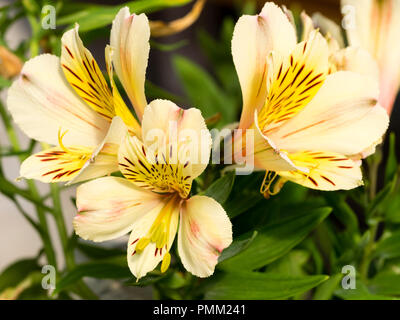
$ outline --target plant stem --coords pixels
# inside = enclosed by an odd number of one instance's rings
[[[44,208],[37,204],[41,203],[40,195],[33,181],[27,180],[28,189],[30,194],[29,193],[29,197],[35,205],[40,227],[41,227],[42,231],[40,234],[43,242],[44,248],[48,263],[52,265],[57,269],[57,265],[55,253],[54,249],[52,245],[50,237]],[[9,117],[2,103],[0,103],[0,115],[2,119],[4,124],[11,144],[14,150],[18,151],[22,151],[18,138],[14,129],[12,125]],[[23,192],[14,192],[20,194],[24,192],[16,187],[11,183],[10,183],[4,178],[1,180],[7,181],[8,185],[12,185],[14,188],[13,192],[17,190]],[[24,160],[24,156],[19,156],[20,161]]]
[[[373,251],[375,244],[375,239],[377,234],[378,228],[379,223],[372,220],[372,224],[369,230],[370,233],[368,242],[365,247],[363,256],[361,261],[359,270],[362,278],[367,279],[371,260]],[[381,160],[381,149],[379,146],[376,151],[376,155],[371,159],[371,163],[369,165],[369,177],[370,181],[369,196],[369,201],[372,202],[376,195],[377,188],[378,172],[379,167]],[[366,217],[366,219],[370,220],[373,216]]]

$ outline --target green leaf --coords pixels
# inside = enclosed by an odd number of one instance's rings
[[[334,294],[340,298],[346,300],[394,300],[397,298],[387,296],[379,295],[374,294],[370,292],[366,286],[358,280],[357,279],[356,285],[356,289],[342,289],[336,290]]]
[[[125,254],[125,251],[119,249],[100,247],[101,246],[80,242],[79,241],[76,243],[76,247],[83,253],[88,257],[94,259],[101,259],[110,258],[116,256],[121,256]]]
[[[150,99],[163,99],[170,100],[178,104],[179,104],[183,103],[184,99],[176,95],[170,93],[164,89],[154,84],[148,80],[146,80],[145,85],[146,97]]]
[[[377,275],[372,279],[368,282],[368,287],[370,292],[375,294],[382,295],[393,295],[400,296],[400,274],[386,272]]]
[[[128,2],[122,5],[114,6],[102,6],[92,7],[60,18],[56,21],[59,25],[72,24],[76,22],[80,25],[80,31],[82,32],[92,30],[103,27],[109,24],[114,20],[115,16],[122,7],[128,6],[131,12],[138,14],[141,13],[148,13],[165,8],[184,5],[190,2],[192,0],[137,0]]]
[[[222,120],[220,125],[233,122],[235,114],[234,115],[233,101],[221,89],[214,80],[203,68],[189,60],[181,56],[176,55],[173,59],[174,66],[182,82],[186,95],[187,95],[192,106],[200,109],[204,118],[207,118],[212,116],[219,112],[222,114]]]
[[[0,87],[1,89],[4,88],[10,87],[12,83],[13,82],[0,76]]]
[[[378,242],[374,255],[374,257],[381,257],[387,259],[397,258],[400,257],[400,231],[397,231],[390,236]]]
[[[307,291],[315,287],[329,278],[324,275],[297,277],[273,274],[269,274],[254,272],[233,272],[231,273],[224,273],[217,275],[213,282],[207,290],[205,297],[207,299],[243,299],[247,300],[256,299],[285,299]]]
[[[36,259],[23,259],[25,260],[20,260],[12,264],[1,272],[0,277],[0,292],[10,287],[17,286],[20,282],[24,280],[28,274],[35,270],[40,270],[38,265]]]
[[[342,274],[337,274],[333,276],[332,276],[326,281],[317,287],[317,288],[313,297],[314,300],[327,300],[331,299],[334,293],[342,279],[344,275]]]
[[[266,265],[279,258],[288,252],[296,245],[302,241],[315,227],[329,215],[331,208],[327,207],[315,209],[302,215],[294,217],[289,217],[273,224],[268,225],[259,230],[257,236],[252,242],[250,246],[239,254],[231,258],[224,261],[220,264],[220,268],[227,269],[253,270]]]
[[[180,40],[180,41],[172,43],[163,43],[152,40],[150,42],[151,48],[166,52],[175,51],[189,44],[189,40],[185,39]]]
[[[214,199],[221,204],[221,205],[225,203],[229,196],[233,187],[235,179],[235,173],[236,172],[232,171],[227,173],[226,174],[215,181],[201,194],[203,194],[210,197]]]
[[[66,274],[57,282],[56,287],[54,294],[56,294],[65,289],[76,282],[84,277],[90,277],[102,279],[122,279],[131,277],[132,275],[129,269],[126,264],[126,256],[124,256],[112,259],[105,260],[100,262],[92,262],[79,265]]]
[[[256,237],[257,235],[257,231],[254,231],[251,235],[247,234],[243,237],[239,237],[238,239],[235,239],[229,247],[225,249],[219,257],[218,261],[219,263],[236,255],[246,249]]]
[[[297,276],[301,276],[306,275],[305,270],[304,272],[303,267],[310,258],[310,253],[304,250],[293,250],[281,258],[269,264],[267,268],[266,273],[288,275]]]
[[[398,164],[396,154],[396,147],[395,134],[396,133],[392,132],[389,137],[389,150],[386,164],[385,175],[385,183],[388,183],[393,180],[398,168]]]
[[[396,187],[397,180],[397,176],[395,175],[392,181],[385,186],[377,195],[373,200],[369,206],[368,209],[368,216],[372,216],[375,212],[379,211],[383,211],[384,207],[390,204],[391,196]]]

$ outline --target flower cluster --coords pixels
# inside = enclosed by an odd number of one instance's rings
[[[183,266],[194,275],[204,278],[213,274],[219,255],[232,243],[232,225],[223,207],[212,198],[202,195],[192,195],[192,183],[207,167],[213,140],[199,109],[183,109],[168,100],[147,101],[144,88],[149,51],[150,28],[146,15],[131,14],[126,7],[119,11],[112,24],[110,43],[105,50],[108,83],[89,50],[85,48],[78,34],[78,25],[63,35],[61,58],[47,54],[40,55],[26,62],[19,77],[8,91],[8,107],[14,120],[29,137],[53,146],[31,156],[22,163],[20,177],[49,183],[66,182],[70,184],[86,181],[77,188],[77,214],[73,222],[76,233],[85,240],[104,241],[120,237],[130,232],[127,253],[128,266],[137,279],[143,277],[161,262],[161,272],[166,272],[171,262],[170,251],[176,235],[178,252]],[[398,85],[386,77],[383,52],[376,53],[380,67],[365,46],[360,46],[355,32],[349,32],[350,47],[340,48],[341,41],[333,38],[331,33],[321,34],[314,21],[303,12],[301,16],[303,32],[299,40],[291,12],[267,2],[259,15],[243,15],[236,24],[232,41],[232,55],[242,90],[243,106],[238,133],[231,140],[229,154],[240,160],[246,150],[246,132],[254,131],[252,158],[256,169],[267,171],[260,191],[267,197],[278,192],[286,180],[311,188],[328,191],[354,189],[362,184],[361,161],[372,153],[387,129],[393,97]],[[127,106],[114,81],[115,72],[134,110]],[[390,56],[391,63],[400,63],[400,59]],[[386,13],[389,8],[378,9]]]

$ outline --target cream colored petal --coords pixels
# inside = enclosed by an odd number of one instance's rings
[[[269,71],[267,69],[267,57],[271,51],[284,56],[290,53],[296,43],[296,37],[295,30],[282,10],[273,3],[266,3],[261,13],[256,16],[242,16],[238,21],[235,27],[232,42],[232,51],[233,59],[240,83],[242,91],[243,101],[243,107],[240,124],[240,128],[245,129],[249,127],[253,120],[254,111],[259,109],[265,101],[266,97],[266,77]]]
[[[293,162],[297,165],[309,168],[309,173],[304,173],[297,171],[293,171],[277,172],[280,176],[286,179],[302,185],[309,188],[327,191],[342,190],[347,190],[355,188],[363,184],[362,181],[362,173],[360,167],[362,161],[354,161],[340,154],[329,152],[300,152],[296,154],[291,154],[290,156]]]
[[[184,168],[185,176],[190,175],[192,179],[200,175],[208,165],[211,149],[212,142],[211,135],[207,128],[205,121],[201,114],[200,110],[193,108],[185,110],[180,108],[169,100],[154,100],[146,107],[142,123],[142,135],[145,145],[154,152],[161,150],[165,155],[169,163],[180,163]]]
[[[169,224],[169,228],[167,244],[163,248],[158,249],[155,243],[150,241],[143,251],[138,252],[136,247],[141,239],[147,237],[149,232],[154,224],[161,211],[169,199],[167,197],[161,204],[149,212],[135,224],[129,239],[127,253],[128,264],[132,273],[138,280],[143,277],[149,272],[156,268],[160,261],[162,261],[165,255],[170,249],[173,243],[177,231],[179,214],[179,206],[173,208],[171,213]]]
[[[124,123],[128,126],[130,131],[137,136],[141,136],[141,128],[139,124],[123,100],[114,81],[112,59],[114,52],[111,46],[106,46],[105,54],[106,56],[106,64],[112,90],[114,107],[115,114],[123,119]]]
[[[338,51],[332,55],[331,60],[335,65],[338,71],[350,71],[362,74],[363,75],[372,77],[378,81],[379,77],[379,69],[377,64],[375,60],[368,51],[359,47],[348,47]]]
[[[113,59],[113,63],[116,73],[122,84],[132,103],[139,121],[141,121],[145,106],[147,105],[144,88],[146,70],[147,66],[150,47],[149,43],[150,33],[150,29],[147,17],[143,14],[138,15],[130,14],[128,7],[124,7],[118,13],[113,22],[111,32],[110,45],[114,50]]]
[[[296,116],[282,126],[278,132],[274,132],[270,137],[277,144],[278,148],[292,152],[307,150],[318,150],[329,151],[346,155],[357,154],[382,137],[388,126],[389,118],[385,111],[377,102],[378,92],[377,83],[370,77],[366,77],[356,73],[344,71],[340,71],[327,77],[324,84],[311,102]]]
[[[28,61],[23,67],[20,78],[15,81],[9,90],[7,102],[8,108],[14,120],[27,135],[31,138],[54,145],[58,145],[58,130],[68,131],[63,141],[67,145],[95,146],[103,140],[110,123],[94,111],[76,94],[64,77],[59,58],[48,54],[43,54]]]
[[[79,36],[78,31],[79,27],[77,24],[74,28],[64,33],[61,40],[62,41],[61,64],[65,76],[71,86],[82,99],[94,110],[110,122],[115,114],[113,96],[103,75],[92,55],[89,50],[85,48]]]
[[[21,164],[20,171],[20,178],[35,179],[45,183],[62,182],[70,181],[76,177],[87,161],[89,161],[93,148],[79,147],[70,147],[67,152],[63,149],[59,147],[54,147],[35,154],[29,157]]]
[[[110,174],[119,170],[118,159],[118,153],[119,147],[128,132],[128,128],[125,126],[124,122],[120,117],[116,116],[113,119],[107,134],[103,141],[93,152],[91,156],[79,172],[68,184],[76,183]]]
[[[182,263],[186,270],[199,277],[208,277],[214,273],[214,269],[218,261],[218,258],[222,251],[230,245],[232,241],[232,225],[226,213],[220,204],[213,199],[205,196],[195,196],[183,202],[181,212],[181,217],[178,236],[178,250]]]
[[[117,238],[131,231],[135,223],[139,221],[161,203],[160,197],[156,194],[141,188],[136,187],[126,179],[114,177],[104,177],[85,183],[78,187],[77,192],[77,203],[78,213],[73,222],[75,231],[81,238],[98,242]]]
[[[312,20],[315,27],[316,29],[317,27],[324,36],[329,35],[336,41],[340,48],[342,48],[345,46],[341,28],[332,20],[331,20],[320,13],[318,12],[312,15]]]

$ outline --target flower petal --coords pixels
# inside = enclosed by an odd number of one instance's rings
[[[267,67],[267,56],[272,51],[279,55],[288,55],[294,47],[296,43],[296,35],[293,27],[286,16],[279,7],[272,3],[266,3],[260,15],[254,16],[242,16],[238,21],[235,27],[232,42],[232,53],[234,62],[241,86],[243,98],[243,108],[241,117],[240,128],[245,129],[249,127],[253,120],[254,111],[260,108],[265,101],[266,97],[266,85],[265,78],[268,72]]]
[[[92,152],[90,159],[87,160],[85,164],[76,176],[66,184],[70,184],[80,182],[110,174],[119,170],[118,161],[118,153],[119,147],[128,132],[127,128],[120,117],[116,116],[113,119],[107,134],[102,143]]]
[[[205,196],[195,196],[183,202],[181,212],[181,217],[178,236],[178,249],[181,260],[186,270],[199,277],[207,277],[213,274],[215,266],[222,251],[230,245],[232,241],[232,225],[226,213],[220,204],[213,199]]]
[[[167,205],[169,198],[165,198],[161,204],[149,212],[137,222],[135,224],[130,236],[128,245],[127,256],[129,268],[133,274],[138,280],[143,277],[149,272],[155,269],[156,267],[170,249],[173,243],[177,231],[179,214],[179,206],[174,206],[170,209],[172,210],[170,218],[168,237],[167,244],[161,249],[157,248],[156,243],[150,241],[143,251],[138,252],[137,247],[139,240],[147,236],[151,228],[160,214],[162,209]]]
[[[29,157],[21,164],[20,171],[20,178],[36,179],[42,182],[48,183],[69,181],[76,177],[81,169],[90,158],[94,148],[80,147],[70,147],[67,153],[62,147],[54,147],[35,154]]]
[[[162,150],[168,159],[173,158],[169,163],[179,163],[186,165],[183,171],[193,179],[200,175],[204,171],[208,164],[210,156],[212,141],[211,135],[207,128],[205,121],[201,114],[200,110],[193,108],[185,110],[180,108],[172,102],[167,100],[154,100],[146,107],[142,122],[142,135],[145,145],[155,151]]]
[[[58,145],[58,133],[60,129],[69,131],[64,140],[66,145],[96,146],[104,137],[108,129],[109,123],[79,98],[66,80],[62,71],[59,57],[47,54],[43,54],[28,61],[23,67],[20,78],[14,82],[8,92],[7,105],[14,120],[27,135],[31,138],[54,145]]]
[[[120,80],[136,112],[137,116],[140,122],[147,103],[144,90],[145,76],[147,66],[150,47],[149,45],[150,29],[147,17],[143,14],[138,15],[130,14],[128,7],[123,7],[116,16],[112,24],[110,44],[114,50],[113,61],[116,73]]]
[[[115,114],[123,119],[124,122],[130,129],[134,134],[140,136],[141,134],[141,127],[128,108],[122,98],[115,83],[113,76],[113,67],[112,63],[113,51],[112,47],[108,46],[107,45],[105,54],[106,56],[106,64],[112,90],[114,105]]]
[[[89,50],[85,48],[79,36],[78,31],[79,27],[77,24],[74,28],[64,33],[61,39],[62,43],[61,64],[66,78],[78,95],[90,106],[103,117],[109,121],[115,116],[113,96],[103,75],[92,55]]]
[[[310,103],[296,116],[281,126],[279,132],[273,133],[269,136],[277,145],[281,149],[291,152],[306,150],[324,150],[346,155],[352,155],[361,152],[380,139],[388,127],[389,119],[385,111],[377,102],[378,92],[377,83],[370,77],[366,77],[356,73],[344,71],[340,71],[328,76],[323,85]]]
[[[309,168],[309,172],[305,173],[298,171],[291,171],[277,172],[280,176],[286,179],[302,185],[309,188],[328,191],[341,190],[347,190],[355,188],[363,184],[362,181],[362,173],[360,167],[362,161],[354,161],[340,154],[329,152],[300,152],[295,154],[291,154],[290,157],[296,165]]]
[[[160,196],[156,194],[135,186],[126,179],[114,177],[104,177],[85,183],[78,187],[77,192],[77,203],[78,213],[73,222],[74,227],[77,234],[84,239],[95,241],[103,241],[117,238],[131,231],[135,223],[145,216],[160,204]]]

